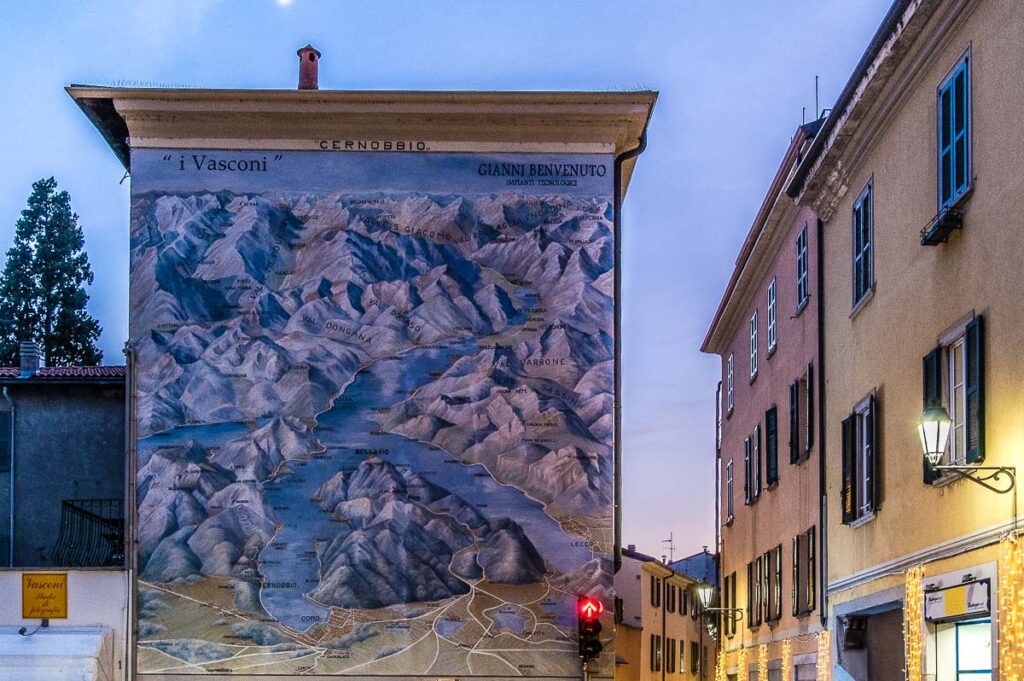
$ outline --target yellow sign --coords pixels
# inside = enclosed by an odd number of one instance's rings
[[[67,573],[22,573],[22,619],[67,619]]]

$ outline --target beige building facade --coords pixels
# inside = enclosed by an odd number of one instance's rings
[[[827,458],[825,495],[828,617],[831,630],[834,680],[900,679],[944,681],[1023,678],[1021,552],[1016,534],[1019,488],[1012,488],[1012,470],[1022,464],[1024,358],[1018,333],[1024,323],[1021,229],[1024,225],[1024,138],[1018,127],[1024,104],[1024,5],[1017,0],[897,0],[788,187],[788,193],[822,219],[824,370],[827,381],[824,421]],[[946,410],[951,430],[939,465],[960,466],[962,471],[935,469],[926,463],[917,425],[926,408]],[[982,478],[990,489],[965,477]]]
[[[709,621],[700,605],[695,588],[698,581],[663,563],[653,561],[641,563],[642,630],[640,634],[640,681],[687,681],[713,678],[717,649],[716,642],[705,624]]]

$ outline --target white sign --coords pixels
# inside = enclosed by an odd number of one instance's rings
[[[925,621],[946,621],[990,615],[990,580],[986,579],[955,586],[931,592],[925,594]]]

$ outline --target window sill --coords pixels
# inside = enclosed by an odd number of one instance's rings
[[[873,284],[864,295],[855,303],[849,315],[849,319],[853,320],[873,298],[875,290],[875,285]]]
[[[773,480],[775,481],[767,482],[765,490],[770,491],[775,490],[779,485],[779,481],[777,480]]]
[[[776,341],[776,343],[768,347],[766,354],[766,361],[774,355],[776,351],[778,346]]]
[[[800,316],[807,307],[808,307],[810,296],[808,296],[801,301],[798,305],[792,317],[794,319]]]
[[[865,525],[873,521],[877,515],[873,512],[863,515],[852,522],[848,525],[853,529],[856,529]]]
[[[749,380],[748,384],[753,384],[755,380],[756,380],[758,376],[758,372],[756,370],[755,372],[751,374]]]

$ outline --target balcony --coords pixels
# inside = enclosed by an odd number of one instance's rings
[[[116,567],[125,565],[124,542],[124,501],[119,499],[62,500],[61,524],[57,542],[53,553],[53,565],[63,567]]]

